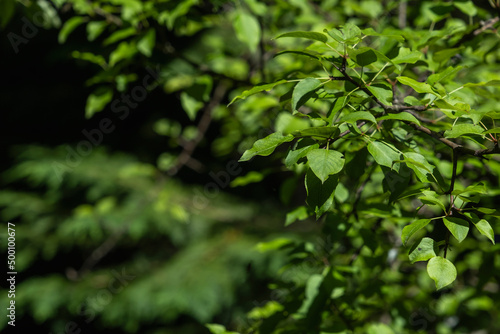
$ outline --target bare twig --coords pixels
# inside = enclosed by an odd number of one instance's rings
[[[183,150],[178,157],[176,164],[167,171],[168,175],[173,175],[177,174],[182,167],[189,164],[192,159],[191,157],[194,151],[203,138],[212,120],[212,113],[216,106],[219,105],[225,94],[228,88],[226,82],[221,80],[215,89],[211,100],[205,105],[202,116],[198,124],[197,129],[197,135],[193,140],[189,141],[184,145]]]

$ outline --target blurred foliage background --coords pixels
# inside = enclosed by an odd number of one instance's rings
[[[274,94],[259,94],[227,107],[234,97],[255,84],[303,76],[317,67],[312,61],[291,55],[273,56],[285,47],[301,49],[296,40],[273,40],[278,34],[293,30],[320,31],[349,22],[376,30],[406,29],[407,33],[461,28],[464,33],[481,27],[481,22],[498,16],[496,1],[364,1],[150,0],[89,1],[85,0],[1,0],[0,9],[2,143],[0,207],[2,221],[16,223],[16,266],[17,272],[16,329],[63,333],[78,329],[95,333],[208,333],[207,322],[212,333],[226,333],[225,328],[243,333],[498,333],[500,260],[499,249],[478,237],[457,245],[459,281],[453,289],[436,292],[424,268],[411,265],[398,237],[404,225],[388,218],[392,213],[384,208],[367,209],[372,218],[367,226],[352,225],[333,216],[318,224],[313,218],[284,227],[287,211],[304,204],[305,194],[300,177],[282,168],[279,159],[236,162],[255,140],[279,129],[300,127]],[[464,44],[477,81],[498,79],[499,37],[495,30],[490,30]],[[472,179],[491,178],[493,196],[498,193],[499,162],[493,160],[488,170],[479,165],[466,171]],[[320,302],[318,285],[326,263],[336,263],[338,271]],[[367,198],[378,196],[375,183],[366,186]],[[320,330],[315,323],[330,316],[331,323]],[[8,304],[7,290],[0,291],[1,307]],[[2,253],[6,248],[6,228],[1,229]],[[0,328],[7,331],[7,317],[1,317]],[[325,300],[328,294],[339,302],[331,305]],[[494,98],[489,108],[499,107]]]

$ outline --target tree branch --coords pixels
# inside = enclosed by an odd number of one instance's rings
[[[203,114],[198,124],[197,129],[197,136],[192,140],[187,142],[184,146],[183,150],[178,157],[176,164],[167,171],[168,174],[172,176],[178,173],[181,168],[189,163],[191,156],[196,148],[203,138],[211,122],[212,118],[212,113],[216,106],[219,105],[226,92],[228,88],[226,83],[222,80],[217,86],[214,91],[212,98],[205,106]]]

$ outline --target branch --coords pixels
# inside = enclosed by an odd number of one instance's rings
[[[226,92],[228,88],[225,82],[221,81],[215,89],[211,100],[205,106],[203,114],[198,124],[197,129],[197,136],[193,140],[189,141],[184,145],[183,150],[178,157],[176,164],[167,171],[168,174],[172,176],[178,173],[183,166],[188,165],[192,158],[191,157],[194,151],[203,138],[212,120],[212,113],[216,106],[219,105]]]

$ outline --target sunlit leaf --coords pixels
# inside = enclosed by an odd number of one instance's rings
[[[267,156],[274,152],[277,146],[281,145],[283,143],[288,142],[294,139],[293,135],[288,135],[284,136],[283,134],[276,132],[262,139],[256,141],[253,145],[251,149],[245,151],[239,161],[247,161],[256,155]]]
[[[311,169],[321,181],[323,184],[330,175],[339,173],[342,169],[344,165],[345,161],[343,154],[337,151],[325,149],[313,149],[307,153],[307,158]]]
[[[455,266],[448,260],[440,256],[436,256],[429,260],[427,267],[427,271],[430,277],[434,280],[436,285],[436,289],[438,290],[454,282],[457,276],[457,272]]]
[[[462,242],[466,237],[468,233],[469,229],[469,224],[466,220],[454,217],[446,217],[448,218],[443,218],[443,221],[445,225],[452,234],[458,241],[458,242]]]
[[[407,245],[406,244],[411,237],[418,231],[423,228],[430,223],[431,219],[420,219],[415,221],[409,225],[404,227],[402,231],[402,236],[401,236],[403,244],[403,245]]]
[[[305,103],[307,100],[307,94],[314,91],[322,85],[321,81],[315,78],[307,78],[300,81],[295,87],[293,91],[292,98],[292,109],[295,110]]]

